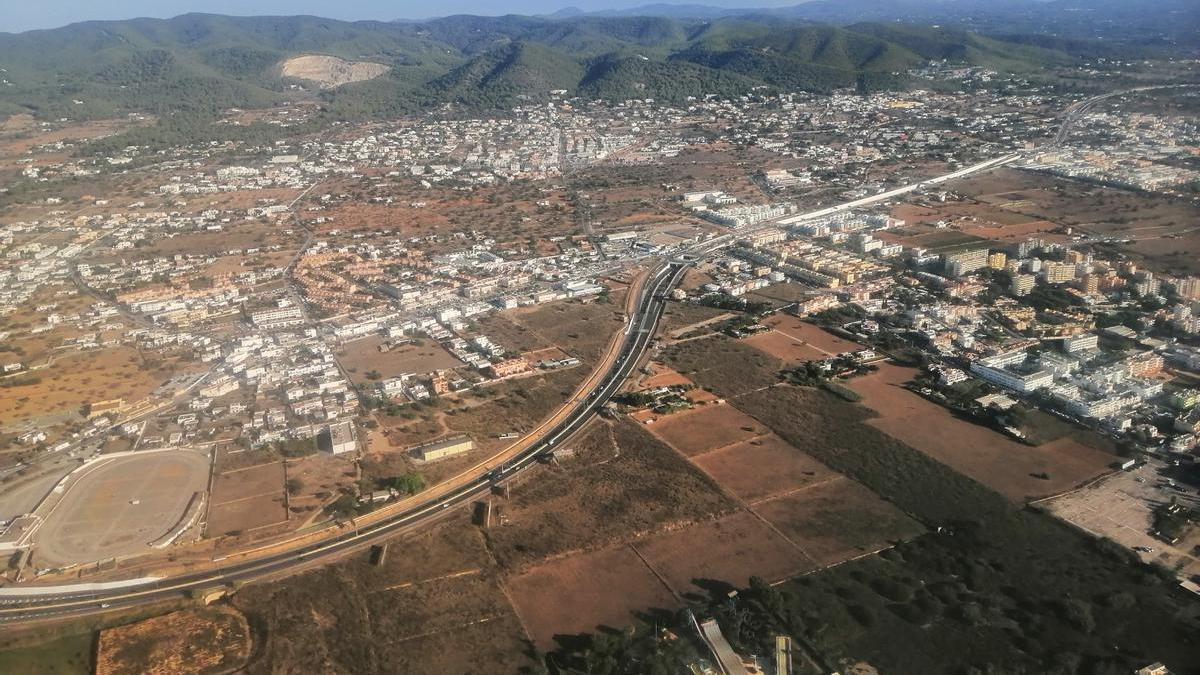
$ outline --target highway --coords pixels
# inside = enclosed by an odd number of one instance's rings
[[[627,325],[619,352],[612,366],[586,397],[574,407],[564,419],[509,461],[448,492],[381,521],[343,533],[331,539],[287,552],[226,566],[215,570],[147,581],[143,584],[106,588],[83,584],[63,587],[46,587],[41,591],[35,586],[0,589],[0,623],[32,622],[76,617],[187,597],[191,593],[204,591],[233,584],[281,576],[334,560],[341,555],[383,541],[398,534],[441,517],[453,507],[464,505],[488,493],[494,484],[507,480],[550,456],[554,449],[589,421],[620,389],[623,383],[638,365],[652,341],[665,307],[665,296],[678,282],[689,263],[678,259],[659,266],[646,282],[636,309]]]
[[[520,443],[496,465],[488,462],[441,490],[431,489],[427,497],[410,507],[362,525],[316,543],[240,562],[225,561],[221,568],[138,583],[128,580],[117,587],[82,584],[54,587],[23,586],[0,589],[0,623],[32,622],[76,617],[187,597],[189,593],[282,576],[335,560],[339,556],[379,542],[444,516],[451,508],[464,505],[488,493],[493,485],[511,478],[548,457],[554,449],[582,427],[614,396],[645,354],[658,327],[665,305],[665,296],[678,283],[685,270],[698,259],[750,232],[815,219],[891,199],[911,192],[1007,164],[1021,157],[1019,152],[977,163],[944,175],[841,204],[724,234],[694,247],[673,260],[660,265],[646,281],[625,330],[618,354],[605,372],[595,374],[561,411],[532,433],[527,443]],[[1061,142],[1075,118],[1098,101],[1118,95],[1162,87],[1148,87],[1102,95],[1078,103],[1067,110],[1058,133],[1050,145]]]

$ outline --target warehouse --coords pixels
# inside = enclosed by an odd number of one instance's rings
[[[419,446],[410,450],[410,454],[419,461],[434,461],[465,453],[473,449],[473,440],[469,437],[463,436]]]

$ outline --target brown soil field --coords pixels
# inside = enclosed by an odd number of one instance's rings
[[[333,219],[316,227],[319,232],[334,230],[383,231],[403,237],[421,236],[439,232],[480,230],[497,240],[503,247],[525,250],[530,238],[568,234],[576,230],[573,209],[564,192],[555,190],[544,192],[534,183],[528,181],[478,188],[467,194],[445,191],[432,193],[419,187],[416,180],[372,186],[369,196],[392,197],[395,202],[385,205],[365,202],[360,179],[348,178],[329,182],[328,191],[337,194],[340,190],[351,195],[351,199],[333,206],[322,215]],[[536,206],[539,201],[551,202],[548,208]],[[425,202],[425,207],[411,206],[415,202]]]
[[[674,386],[686,386],[695,384],[692,381],[681,374],[666,366],[658,363],[651,363],[646,366],[651,370],[652,374],[646,377],[638,383],[638,389],[642,390]]]
[[[207,607],[180,611],[122,626],[101,631],[97,651],[95,675],[125,675],[190,673],[201,675],[232,672],[241,668],[250,656],[252,635],[246,619],[240,612],[228,607]]]
[[[141,125],[152,123],[148,121],[136,122],[126,118],[122,118],[75,123],[48,130],[39,129],[35,120],[25,115],[15,115],[5,119],[0,127],[0,157],[23,157],[34,147],[61,142],[75,142],[94,139],[116,134]]]
[[[777,314],[765,320],[764,324],[770,326],[776,331],[797,342],[804,343],[829,356],[849,352],[860,351],[863,345],[837,336],[799,318],[788,315]]]
[[[698,407],[660,418],[645,428],[686,456],[692,457],[758,436],[769,432],[766,428],[753,419],[727,404],[712,404]]]
[[[756,505],[753,509],[776,527],[810,557],[822,566],[839,562],[882,548],[895,541],[918,536],[924,529],[920,524],[857,482],[845,477],[813,485],[801,491]]]
[[[24,373],[6,381],[27,383],[0,389],[0,425],[51,413],[78,410],[90,402],[122,398],[127,402],[139,400],[152,392],[171,375],[169,366],[156,370],[146,370],[137,352],[129,347],[117,347],[68,356],[57,360],[46,369]]]
[[[286,474],[289,481],[295,480],[300,482],[300,489],[289,497],[288,503],[292,514],[303,521],[318,515],[320,508],[336,497],[341,488],[350,486],[355,480],[355,471],[353,459],[344,456],[338,457],[327,455],[322,453],[288,461]]]
[[[277,243],[287,248],[302,238],[298,235],[290,237],[286,235],[277,226],[254,222],[231,227],[224,232],[198,232],[182,234],[171,238],[160,239],[141,249],[139,254],[143,256],[169,256],[179,254],[221,254],[229,250],[262,247]],[[256,199],[263,196],[256,193]]]
[[[549,340],[510,318],[511,311],[494,313],[477,319],[480,333],[489,337],[493,342],[502,346],[507,350],[517,352],[525,352],[543,349],[553,346]]]
[[[940,204],[923,204],[901,203],[891,210],[891,216],[906,221],[904,226],[894,233],[911,236],[937,231],[935,222],[943,220],[951,223],[950,231],[965,230],[971,234],[977,234],[973,228],[1005,228],[1029,221],[1029,217],[1005,209],[1002,205],[1012,200],[1000,197],[983,202],[963,201]]]
[[[982,227],[970,229],[971,234],[1001,243],[1016,242],[1034,236],[1050,232],[1058,228],[1058,224],[1043,220],[1036,220],[998,227]]]
[[[849,386],[864,396],[863,404],[880,414],[867,423],[1015,501],[1058,493],[1067,490],[1106,472],[1114,458],[1111,454],[1082,444],[1071,438],[1061,438],[1035,448],[1010,439],[990,429],[955,417],[948,410],[900,386],[916,374],[915,370],[882,363],[878,372],[852,381]],[[1043,471],[1050,476],[1048,480],[1032,476]]]
[[[507,613],[496,616],[483,615],[469,623],[439,632],[420,635],[388,642],[386,635],[379,647],[380,659],[383,664],[379,673],[403,673],[415,675],[443,675],[449,673],[519,673],[536,666],[528,655],[528,638],[522,625],[510,607]]]
[[[725,488],[747,503],[752,504],[836,478],[837,474],[820,462],[793,447],[774,433],[739,443],[692,458],[693,462]]]
[[[810,560],[752,513],[741,511],[719,520],[698,523],[682,529],[659,533],[637,541],[632,545],[646,562],[663,578],[677,594],[685,595],[696,592],[700,587],[696,582],[715,581],[744,588],[752,575],[773,583],[793,577],[816,567]]]
[[[556,636],[589,633],[602,626],[620,628],[632,623],[637,613],[656,608],[669,609],[677,606],[678,602],[631,548],[622,545],[594,552],[574,555],[539,565],[506,581],[515,605],[531,638],[539,649],[547,651],[557,648]]]
[[[568,552],[595,549],[667,527],[675,527],[732,511],[734,506],[713,481],[678,454],[630,421],[613,424],[595,422],[566,446],[575,450],[575,457],[537,470],[554,474],[521,479],[513,485],[511,500],[496,502],[498,523],[487,531],[493,554],[501,567],[513,572]]]
[[[709,274],[700,271],[694,268],[689,268],[685,273],[679,287],[687,291],[691,291],[701,287],[705,284],[713,282],[714,278]],[[668,315],[672,307],[684,306],[682,303],[668,303]],[[697,305],[687,305],[691,307]]]
[[[277,494],[284,488],[284,466],[280,460],[269,463],[245,468],[223,471],[214,476],[212,502],[215,505],[256,496]]]
[[[1121,248],[1153,270],[1177,274],[1200,274],[1200,237],[1190,236],[1200,214],[1200,207],[1180,199],[1087,184],[1044,174],[1014,170],[1005,170],[955,183],[955,189],[1018,212],[1031,220],[1039,220],[1074,227],[1077,233],[1133,239]]]
[[[282,492],[275,495],[264,495],[216,505],[210,506],[207,516],[206,536],[211,538],[226,536],[235,536],[260,528],[283,523],[288,517]]]
[[[378,372],[381,380],[396,377],[406,373],[422,374],[461,367],[462,363],[433,340],[399,346],[385,353],[377,348],[386,341],[382,337],[373,336],[346,344],[337,353],[338,360],[351,375],[356,384],[371,384],[375,382],[367,378],[366,374],[372,371]]]
[[[780,381],[779,373],[785,365],[782,361],[765,354],[751,346],[723,335],[718,335],[670,345],[663,350],[662,359],[669,365],[701,386],[727,398],[743,395],[749,392],[772,386]]]
[[[600,357],[614,334],[624,326],[623,311],[625,290],[611,292],[609,302],[593,301],[588,302],[570,301],[556,302],[534,308],[511,310],[509,318],[545,340],[550,345],[554,345],[586,362],[593,361]]]
[[[743,342],[757,349],[790,365],[804,362],[824,360],[829,357],[828,353],[796,338],[777,330],[773,330],[745,338]]]

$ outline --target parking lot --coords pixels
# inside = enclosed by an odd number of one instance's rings
[[[1181,504],[1195,506],[1200,499],[1194,489],[1175,490],[1166,486],[1160,474],[1166,465],[1156,460],[1130,471],[1119,472],[1091,486],[1043,503],[1055,515],[1095,535],[1108,538],[1135,551],[1145,562],[1156,562],[1187,577],[1200,574],[1200,559],[1193,553],[1200,541],[1200,534],[1191,532],[1173,546],[1151,535],[1154,508],[1176,497]]]

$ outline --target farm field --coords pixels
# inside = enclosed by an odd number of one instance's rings
[[[889,503],[855,481],[842,477],[815,484],[800,491],[755,504],[754,510],[774,526],[811,559],[821,566],[828,565],[873,552],[899,541],[912,538],[925,531],[921,525]]]
[[[688,457],[704,453],[767,433],[767,429],[732,406],[725,404],[708,404],[662,417],[644,428]]]
[[[752,575],[773,582],[793,577],[814,568],[812,561],[758,518],[746,511],[741,511],[717,520],[702,522],[677,530],[661,532],[636,541],[632,545],[653,570],[663,577],[676,593],[684,596],[704,590],[700,584],[710,585],[718,583],[744,587]]]
[[[744,441],[694,457],[692,461],[726,489],[749,505],[839,477],[836,473],[818,461],[796,449],[774,434],[769,434]]]
[[[557,647],[556,636],[591,632],[602,626],[621,627],[635,620],[635,613],[654,608],[668,609],[677,606],[678,602],[631,548],[624,545],[618,546],[546,562],[508,579],[506,583],[518,612],[538,649],[549,650]]]
[[[812,361],[818,361],[829,358],[829,353],[810,344],[804,340],[779,330],[759,333],[743,339],[744,343],[789,365]]]
[[[208,516],[207,537],[217,537],[244,532],[286,521],[288,517],[285,507],[284,488],[284,466],[280,460],[269,463],[217,473],[214,477]]]
[[[613,424],[594,422],[569,445],[576,455],[562,461],[560,466],[548,466],[537,470],[555,475],[519,480],[513,485],[511,500],[497,502],[500,524],[487,531],[491,549],[500,567],[514,572],[552,557],[575,551],[596,549],[669,526],[676,527],[732,511],[735,506],[707,476],[690,464],[684,458],[632,422],[623,421]]]
[[[843,353],[858,351],[864,348],[860,344],[837,336],[821,328],[798,317],[785,314],[776,314],[765,320],[764,324],[790,339],[816,350],[822,354],[821,359]]]
[[[652,372],[637,383],[637,390],[646,390],[660,387],[681,386],[688,386],[695,385],[692,381],[681,374],[666,366],[655,362],[650,362],[646,367]]]
[[[915,370],[890,364],[880,364],[879,371],[852,381],[849,386],[864,397],[863,404],[879,414],[867,423],[1016,501],[1063,492],[1108,471],[1115,456],[1065,437],[1034,447],[1010,439],[993,430],[956,417],[950,411],[901,386],[917,374]]]

